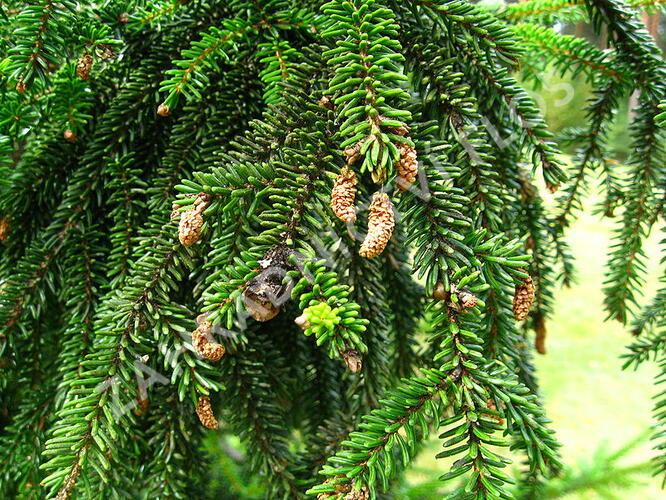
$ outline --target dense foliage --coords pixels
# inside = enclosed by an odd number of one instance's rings
[[[0,490],[4,498],[279,498],[360,499],[389,497],[430,433],[440,433],[443,476],[454,499],[537,498],[561,467],[557,443],[542,406],[531,356],[546,352],[546,329],[556,288],[575,279],[564,234],[594,178],[602,184],[601,214],[618,219],[605,288],[608,316],[631,325],[636,336],[626,364],[658,359],[666,378],[666,282],[653,300],[643,305],[640,291],[645,281],[644,240],[662,220],[666,198],[666,159],[663,134],[666,65],[637,15],[639,9],[660,7],[657,0],[532,0],[489,10],[462,0],[195,0],[74,2],[70,0],[5,0],[0,6],[0,169]],[[537,83],[550,67],[585,79],[593,89],[584,123],[555,140],[523,84]],[[607,137],[615,114],[632,95],[638,97],[631,123],[631,155],[622,165],[611,156]],[[608,51],[553,28],[566,21],[586,21],[608,37]],[[666,469],[666,392],[657,400],[658,468]],[[203,440],[215,428],[227,461],[212,463]],[[568,167],[556,143],[577,149]],[[522,462],[520,478],[511,477],[509,456]]]

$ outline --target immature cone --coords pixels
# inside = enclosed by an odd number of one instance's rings
[[[204,222],[203,218],[203,214],[209,203],[210,199],[208,195],[204,193],[200,193],[191,207],[185,212],[181,214],[179,226],[179,239],[182,245],[186,246],[190,246],[197,242],[201,235],[201,230]]]
[[[206,396],[201,396],[203,397],[199,397],[196,412],[202,425],[209,429],[218,429],[218,422],[212,410],[210,402],[210,398]]]
[[[169,106],[165,104],[160,104],[158,107],[157,111],[157,115],[164,117],[170,116],[171,112]]]
[[[126,24],[129,20],[129,14],[125,12],[119,14],[118,19],[119,22],[124,24],[125,22]]]
[[[87,80],[89,79],[93,61],[93,56],[89,53],[85,53],[80,59],[77,65],[76,70],[77,76],[83,80]]]
[[[359,253],[362,257],[369,258],[374,258],[382,253],[391,237],[395,224],[395,220],[391,201],[386,193],[376,192],[373,197],[369,210],[368,225],[368,232],[361,246]]]
[[[414,147],[406,143],[401,143],[398,147],[400,155],[400,159],[396,162],[397,178],[397,186],[400,191],[407,191],[414,183],[418,173],[418,163],[416,151]]]
[[[225,349],[223,345],[213,341],[210,332],[212,328],[212,323],[206,321],[192,332],[192,343],[195,350],[199,355],[206,359],[213,361],[218,361],[225,353]]]
[[[513,303],[513,313],[515,318],[520,321],[525,319],[529,312],[530,308],[535,296],[535,288],[532,279],[528,277],[529,278],[524,279],[522,284],[516,285]]]
[[[358,181],[355,173],[347,167],[343,167],[335,182],[334,186],[331,193],[331,207],[336,216],[342,221],[346,223],[353,223],[356,219],[355,205],[356,185]]]

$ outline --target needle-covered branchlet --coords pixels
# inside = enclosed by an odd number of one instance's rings
[[[192,344],[196,352],[204,358],[213,361],[218,361],[225,353],[225,347],[222,345],[214,341],[211,334],[213,326],[211,322],[206,319],[205,315],[201,315],[197,318],[198,328],[192,332]]]
[[[525,319],[528,315],[531,306],[535,296],[535,288],[531,277],[523,279],[521,284],[515,286],[515,291],[513,301],[513,313],[515,318],[520,321]]]
[[[368,225],[368,231],[360,249],[359,253],[362,257],[369,258],[374,258],[382,253],[391,237],[395,226],[395,218],[391,201],[386,193],[376,192],[373,197],[369,210]]]
[[[205,427],[209,429],[218,429],[218,422],[213,412],[211,405],[210,398],[207,396],[199,396],[196,412],[201,423]]]
[[[358,181],[356,174],[349,167],[343,167],[335,182],[334,186],[331,193],[331,207],[335,215],[342,221],[346,223],[351,223],[355,222],[356,218],[355,200],[356,194],[356,185]]]
[[[191,246],[199,240],[204,222],[203,217],[203,213],[208,206],[211,198],[205,193],[200,193],[197,197],[192,205],[188,210],[181,214],[179,226],[179,239],[182,245],[187,246]]]
[[[408,190],[414,183],[418,174],[418,162],[416,149],[411,145],[407,143],[402,143],[398,145],[400,156],[396,163],[397,179],[396,181],[398,189],[403,192]]]

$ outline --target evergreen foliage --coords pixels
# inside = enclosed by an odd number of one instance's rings
[[[452,499],[536,498],[562,467],[556,438],[545,413],[532,363],[533,352],[545,353],[547,324],[557,286],[574,280],[574,268],[565,239],[566,227],[580,211],[587,186],[597,177],[603,186],[602,215],[619,215],[605,285],[607,315],[632,326],[636,338],[628,350],[627,366],[655,359],[666,378],[666,276],[657,295],[644,306],[640,292],[645,280],[644,239],[663,222],[666,182],[663,126],[666,121],[666,63],[638,19],[638,8],[659,8],[663,1],[531,0],[492,11],[462,0],[232,0],[71,2],[7,0],[0,5],[0,287],[0,491],[4,498],[255,498],[357,499],[388,498],[430,434],[440,435],[443,475]],[[578,150],[568,167],[534,100],[520,82],[536,81],[546,66],[584,78],[594,87],[583,124],[560,139]],[[632,93],[639,97],[631,125],[632,154],[622,167],[609,157],[608,132],[615,114]],[[552,28],[556,21],[585,21],[608,34],[608,51]],[[656,398],[658,473],[666,468],[666,400],[663,392]],[[212,464],[204,437],[217,432],[226,454]],[[510,456],[522,461],[519,479],[509,473]],[[553,210],[546,204],[543,191],[558,192]]]

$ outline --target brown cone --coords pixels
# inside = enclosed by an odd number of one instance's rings
[[[400,154],[400,159],[396,162],[397,178],[397,186],[400,191],[407,191],[414,183],[418,173],[418,163],[416,151],[414,147],[406,143],[402,143],[398,146]]]
[[[84,80],[88,80],[90,77],[90,72],[92,67],[93,61],[93,57],[90,53],[85,53],[80,59],[77,65],[76,70],[77,75],[80,79]]]
[[[336,216],[342,221],[346,223],[353,223],[356,219],[355,205],[356,185],[358,181],[355,173],[347,167],[343,167],[335,182],[334,186],[331,193],[331,207]]]
[[[210,402],[210,398],[206,396],[201,396],[203,397],[199,397],[196,412],[202,425],[209,429],[218,429],[218,422],[212,410]]]
[[[192,343],[196,352],[204,358],[213,361],[218,361],[225,353],[225,349],[223,345],[213,341],[209,332],[211,330],[201,326],[192,332]]]
[[[373,197],[369,210],[368,225],[368,232],[361,246],[359,253],[362,257],[369,258],[374,258],[382,253],[391,237],[395,224],[395,219],[392,204],[387,194],[380,192],[376,192]]]
[[[210,199],[206,193],[200,193],[191,207],[185,212],[181,214],[179,226],[179,239],[182,245],[187,246],[191,246],[199,240],[204,221],[203,218],[203,213],[207,207]]]
[[[535,288],[531,278],[526,278],[521,285],[516,285],[513,302],[513,313],[515,318],[520,321],[525,319],[529,313],[529,311],[535,296]]]

